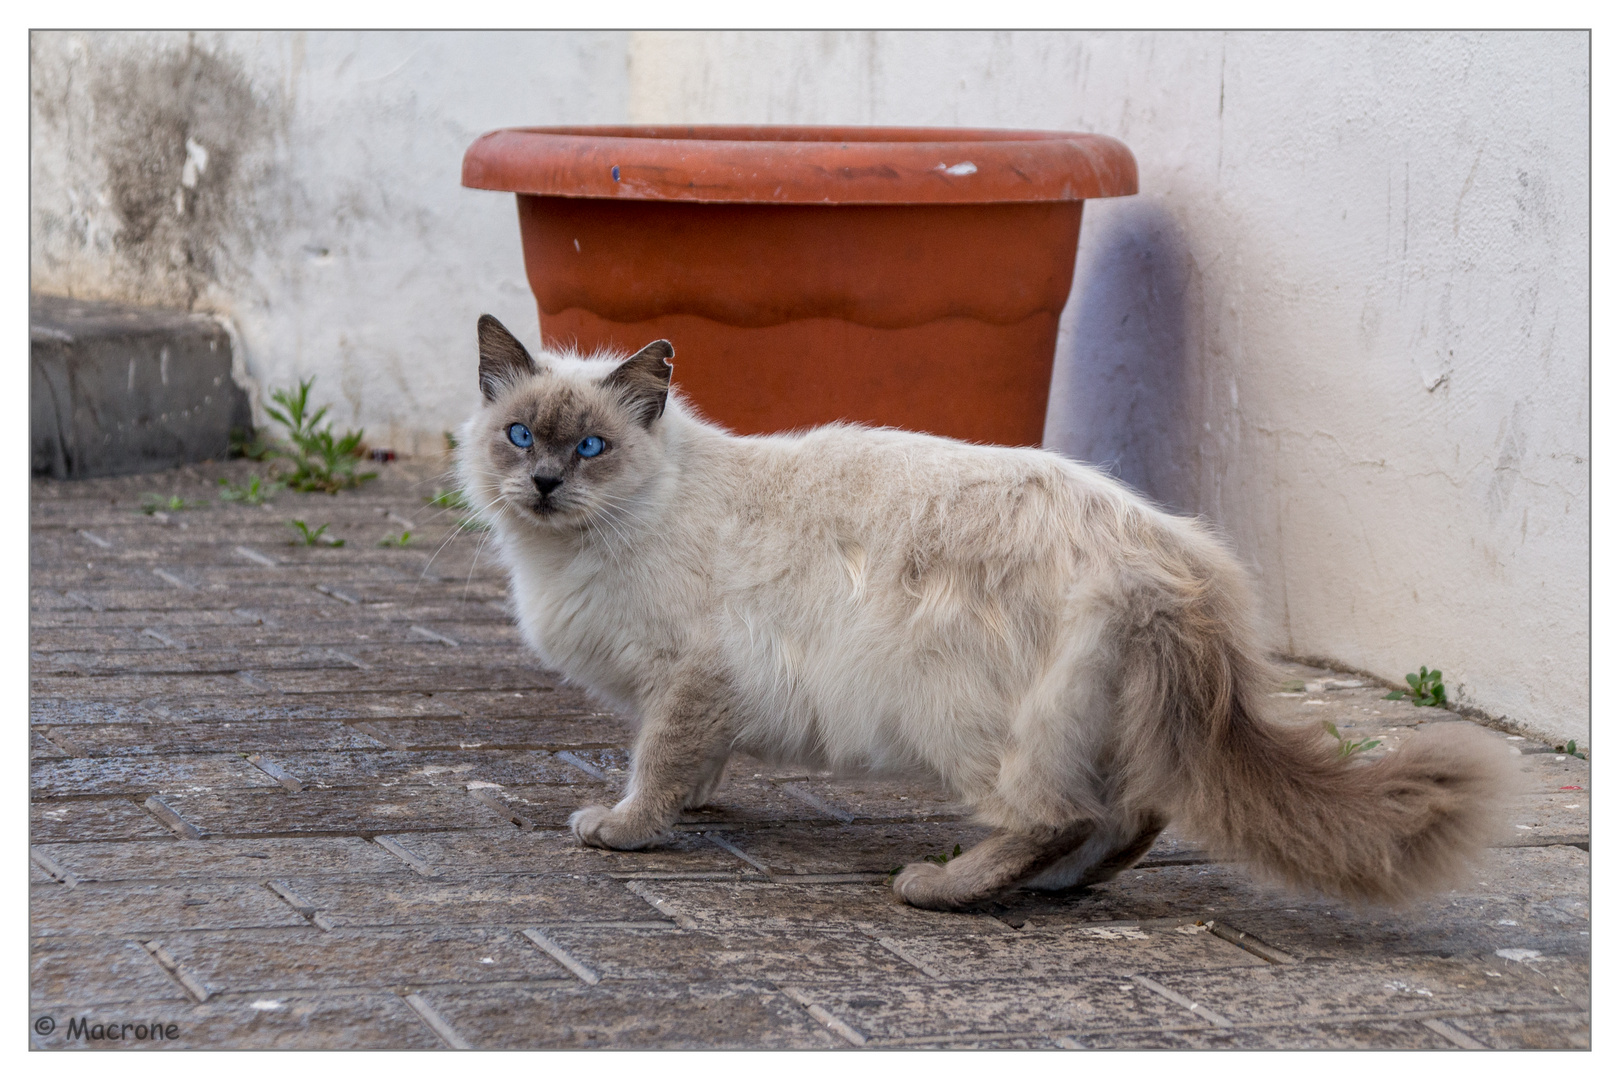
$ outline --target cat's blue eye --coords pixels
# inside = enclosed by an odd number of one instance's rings
[[[530,430],[524,424],[514,423],[507,428],[508,439],[515,445],[521,448],[527,448],[533,445],[533,436]]]
[[[576,451],[581,457],[588,458],[594,457],[602,453],[606,446],[603,439],[595,435],[584,438],[576,447]]]

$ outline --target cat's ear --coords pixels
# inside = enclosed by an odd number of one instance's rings
[[[673,369],[667,361],[675,355],[671,343],[663,339],[650,343],[634,356],[625,361],[604,380],[604,385],[619,388],[625,393],[631,407],[644,427],[649,427],[663,414]]]
[[[537,374],[539,369],[525,347],[493,316],[484,313],[477,322],[479,350],[479,385],[485,399],[493,402],[503,389],[525,376]]]

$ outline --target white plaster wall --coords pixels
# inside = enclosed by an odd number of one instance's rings
[[[1089,203],[1059,353],[1046,439],[1065,452],[1106,465],[1157,500],[1217,520],[1255,568],[1276,646],[1397,678],[1421,664],[1444,668],[1453,699],[1551,735],[1588,738],[1588,38],[1581,34],[745,33],[33,35],[32,276],[36,289],[220,309],[238,322],[252,375],[271,386],[315,373],[340,422],[365,424],[377,441],[427,449],[475,403],[471,321],[489,309],[526,337],[535,334],[510,197],[457,187],[460,154],[477,133],[501,125],[633,121],[952,124],[1083,129],[1122,137],[1141,164],[1141,195]],[[112,194],[117,176],[151,174],[164,199],[183,169],[184,145],[130,167],[122,101],[97,89],[128,59],[171,74],[185,48],[219,59],[209,71],[243,115],[220,114],[200,92],[154,112],[239,147],[229,190],[210,204],[205,171],[177,219],[137,246]]]
[[[1141,195],[1086,206],[1074,294],[1065,315],[1047,431],[1049,445],[1102,464],[1163,503],[1217,520],[1256,570],[1275,643],[1290,655],[1327,658],[1397,680],[1423,663],[1444,670],[1453,699],[1553,735],[1588,737],[1589,297],[1588,40],[1585,34],[930,33],[722,34],[637,34],[631,45],[630,112],[642,121],[927,124],[1059,128],[1112,134],[1132,146],[1141,170]]]
[[[365,425],[370,442],[407,451],[432,449],[477,404],[475,319],[488,310],[530,341],[539,333],[536,311],[524,277],[513,196],[460,188],[461,153],[483,131],[506,125],[621,121],[626,113],[626,33],[243,32],[210,34],[40,33],[32,34],[32,287],[69,295],[193,306],[230,315],[238,328],[249,372],[260,387],[284,386],[314,374],[316,398],[330,402],[339,425]],[[122,132],[172,120],[213,153],[213,165],[194,178],[198,204],[176,214],[154,251],[124,242],[116,173],[150,172],[158,194],[179,188],[186,151],[178,134],[144,156],[120,145]],[[221,147],[236,153],[230,178],[218,176]],[[206,197],[216,184],[228,184],[209,218]],[[192,265],[198,251],[213,253],[205,272]]]

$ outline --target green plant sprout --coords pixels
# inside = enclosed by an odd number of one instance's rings
[[[227,478],[220,478],[218,482],[221,489],[220,496],[222,500],[229,502],[239,502],[251,505],[262,505],[268,496],[284,486],[278,481],[264,481],[257,475],[250,477],[245,483],[234,484]]]
[[[1435,707],[1447,705],[1446,691],[1441,680],[1441,671],[1437,669],[1432,671],[1425,666],[1416,674],[1407,674],[1406,679],[1410,689],[1393,691],[1384,696],[1384,700],[1395,700],[1410,699],[1415,706],[1424,707]]]
[[[961,855],[963,850],[958,843],[949,854],[942,853],[923,857],[923,861],[930,862],[943,866],[952,859]],[[896,866],[887,874],[891,879],[903,870],[904,866]]]
[[[409,546],[412,541],[412,532],[404,529],[400,534],[388,536],[378,542],[378,547],[392,547],[403,548]]]
[[[333,435],[330,422],[322,426],[328,407],[323,406],[311,413],[309,409],[308,397],[314,377],[299,382],[298,391],[276,390],[270,395],[278,407],[266,406],[266,413],[286,429],[289,446],[275,449],[275,454],[291,462],[294,470],[281,481],[288,487],[301,492],[322,491],[334,494],[346,488],[354,487],[376,476],[375,472],[357,473],[364,430],[346,432],[340,436]]]
[[[173,495],[166,498],[160,495],[152,493],[147,493],[142,496],[141,512],[149,516],[153,515],[160,511],[177,512],[207,505],[206,502],[196,502],[188,501],[178,495]]]
[[[1579,759],[1585,760],[1587,756],[1586,754],[1577,750],[1577,745],[1574,739],[1570,739],[1562,749],[1563,753],[1573,756]]]
[[[300,543],[306,546],[316,546],[323,545],[333,547],[341,547],[345,545],[346,541],[342,539],[323,537],[331,523],[321,525],[313,530],[301,519],[290,519],[287,524],[298,532],[300,539],[288,542],[294,546]]]
[[[1341,758],[1350,756],[1356,753],[1373,749],[1381,744],[1381,740],[1371,739],[1351,740],[1341,734],[1335,725],[1327,720],[1321,723],[1326,732],[1338,741],[1338,753]]]

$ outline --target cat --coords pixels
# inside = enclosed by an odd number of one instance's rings
[[[545,664],[639,719],[625,796],[613,807],[584,806],[569,819],[583,845],[632,850],[656,843],[682,813],[712,796],[732,752],[839,773],[876,772],[928,780],[970,807],[992,834],[956,859],[905,866],[892,888],[907,903],[932,910],[973,907],[1017,887],[1064,890],[1103,881],[1139,860],[1171,819],[1212,848],[1287,884],[1361,902],[1401,902],[1451,883],[1490,835],[1513,773],[1504,744],[1467,724],[1427,729],[1376,761],[1347,760],[1320,728],[1279,725],[1263,715],[1277,676],[1257,643],[1246,573],[1206,525],[1158,510],[1103,473],[1044,450],[974,445],[920,433],[837,424],[790,434],[740,437],[704,420],[671,389],[673,346],[657,340],[630,357],[542,351],[538,360],[492,316],[478,320],[480,408],[460,429],[459,474],[465,497],[493,531],[523,636]]]

